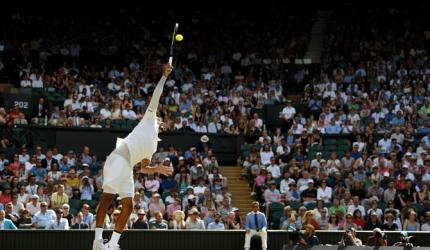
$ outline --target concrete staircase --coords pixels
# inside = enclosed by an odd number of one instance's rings
[[[250,196],[250,190],[249,185],[247,180],[242,180],[240,179],[242,171],[241,167],[237,166],[229,166],[227,167],[220,167],[220,171],[223,176],[228,178],[228,189],[232,196],[232,206],[239,208],[242,216],[246,215],[251,209],[251,202],[255,200]]]
[[[320,63],[320,58],[322,54],[323,50],[323,45],[327,23],[329,22],[331,11],[318,11],[318,17],[311,30],[310,37],[310,41],[307,52],[305,58],[310,58],[312,59],[312,63]]]

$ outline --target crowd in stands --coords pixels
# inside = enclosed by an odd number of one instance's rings
[[[210,50],[192,51],[204,44],[191,44],[178,47],[180,56],[172,77],[168,79],[158,114],[164,120],[168,130],[208,133],[226,133],[244,135],[247,139],[238,162],[243,168],[243,177],[249,180],[251,193],[263,206],[270,228],[289,230],[371,230],[430,231],[430,119],[430,68],[428,58],[429,41],[421,24],[423,15],[412,15],[406,10],[352,11],[344,13],[333,12],[323,56],[322,73],[303,80],[303,95],[299,104],[286,100],[281,72],[285,58],[294,58],[307,42],[306,34],[295,36],[295,45],[286,50],[277,50],[276,42],[268,51],[253,52],[253,46],[262,47],[259,39],[245,52],[239,52],[234,41],[225,45],[233,50],[223,55]],[[21,88],[41,88],[48,92],[65,92],[66,98],[51,108],[43,97],[39,99],[31,119],[26,119],[18,110],[0,111],[0,123],[8,125],[26,123],[105,128],[134,126],[142,116],[159,75],[164,54],[162,47],[147,46],[143,57],[131,56],[115,66],[82,65],[74,64],[72,58],[79,62],[76,43],[60,45],[56,60],[67,58],[68,63],[46,70],[28,63],[21,63]],[[190,149],[181,154],[172,147],[158,152],[154,157],[157,162],[168,157],[175,168],[175,176],[168,178],[136,174],[135,210],[130,220],[129,228],[224,228],[243,228],[239,212],[231,207],[231,197],[228,193],[227,180],[221,176],[210,150],[199,152]],[[43,204],[68,218],[71,208],[82,207],[82,219],[78,218],[77,210],[73,210],[74,221],[82,221],[92,227],[91,211],[95,208],[102,181],[101,163],[84,149],[78,158],[72,152],[57,160],[57,170],[52,162],[59,154],[56,148],[46,150],[46,156],[36,147],[34,157],[26,156],[25,147],[7,163],[0,154],[2,180],[10,182],[0,198],[8,216],[21,198],[31,217],[15,215],[14,222],[24,217],[36,224],[48,215],[55,221],[55,212],[44,212],[36,216],[30,212],[44,209]],[[285,125],[270,131],[256,110],[261,109],[264,104],[286,103],[280,115]],[[22,61],[47,59],[45,41],[35,40],[27,44],[28,54],[22,53]],[[115,203],[110,211],[111,217],[106,219],[106,227],[111,228],[121,207]],[[116,54],[124,49],[105,45],[100,52]],[[205,25],[204,17],[191,20],[196,25]],[[232,30],[244,27],[238,22],[233,22]],[[304,19],[295,16],[291,20],[300,24]],[[129,47],[140,48],[132,39]],[[3,138],[1,146],[7,147],[8,140]],[[46,182],[46,188],[35,183]],[[148,38],[155,33],[148,29]],[[82,45],[82,52],[91,50]],[[23,18],[14,21],[22,25]]]
[[[13,222],[13,227],[23,229],[29,228],[44,229],[86,229],[95,227],[95,210],[102,191],[103,177],[103,161],[98,160],[96,155],[91,154],[89,146],[84,146],[81,152],[68,151],[63,155],[58,148],[51,148],[43,150],[40,146],[36,146],[34,152],[28,152],[25,144],[19,153],[15,154],[10,160],[5,158],[4,152],[0,152],[0,183],[2,190],[0,197],[0,211],[5,211],[5,218]],[[169,146],[165,151],[162,146],[154,156],[154,162],[163,162],[172,165],[175,170],[173,176],[165,177],[151,174],[147,175],[141,174],[138,166],[134,168],[135,194],[133,200],[134,209],[127,225],[128,229],[237,229],[243,228],[239,210],[231,206],[232,196],[228,191],[227,178],[221,175],[216,157],[208,147],[203,147],[204,151],[199,152],[193,147],[183,152],[175,150],[174,146]],[[105,228],[114,229],[116,217],[121,209],[121,200],[112,201],[105,223]]]
[[[264,204],[273,226],[285,229],[300,229],[309,224],[320,230],[340,229],[373,230],[377,228],[384,230],[428,231],[430,223],[430,206],[428,186],[430,179],[430,163],[429,92],[430,70],[428,62],[429,40],[419,22],[421,17],[417,15],[404,22],[405,11],[393,10],[380,11],[381,15],[376,11],[342,11],[332,13],[335,21],[328,27],[325,53],[323,59],[324,73],[311,79],[304,87],[303,95],[298,110],[288,102],[281,114],[284,120],[286,133],[278,129],[271,135],[263,132],[255,145],[242,145],[244,176],[249,179],[253,195]],[[382,18],[385,22],[376,22]]]

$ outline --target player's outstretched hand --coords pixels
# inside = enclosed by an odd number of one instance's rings
[[[165,64],[164,67],[163,72],[163,76],[165,76],[167,78],[171,73],[172,72],[173,66],[169,64]]]
[[[173,167],[170,166],[160,165],[158,166],[156,171],[160,174],[167,176],[169,176],[173,174]]]

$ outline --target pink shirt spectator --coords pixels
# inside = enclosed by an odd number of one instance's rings
[[[167,215],[169,220],[171,219],[174,212],[178,210],[181,210],[181,206],[179,204],[175,206],[175,205],[173,202],[171,205],[170,203],[167,207]]]

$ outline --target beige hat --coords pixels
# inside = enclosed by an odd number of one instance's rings
[[[203,135],[200,139],[201,142],[203,143],[207,143],[209,141],[209,137],[207,135]]]

